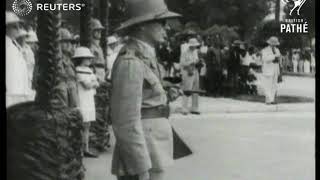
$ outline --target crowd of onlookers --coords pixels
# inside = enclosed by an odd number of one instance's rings
[[[181,39],[177,38],[172,38],[165,44],[160,46],[159,54],[159,58],[164,67],[167,76],[180,76],[180,68],[179,66],[181,53],[187,48],[189,39],[195,38],[199,44],[197,48],[200,65],[198,67],[200,79],[200,85],[201,89],[206,90],[208,95],[212,96],[223,95],[233,95],[241,93],[250,94],[256,94],[257,90],[254,81],[257,80],[256,74],[261,72],[262,60],[260,48],[245,42],[238,40],[233,41],[230,45],[223,45],[210,36],[193,35]],[[298,73],[315,73],[315,52],[310,48],[308,47],[301,50],[299,49],[293,49],[290,51],[281,52],[281,57],[279,62],[281,73],[289,72]]]
[[[316,68],[315,52],[310,48],[308,47],[309,48],[299,49],[292,49],[290,53],[290,51],[287,51],[283,56],[282,67],[283,65],[284,71],[290,72],[297,73],[315,74]]]

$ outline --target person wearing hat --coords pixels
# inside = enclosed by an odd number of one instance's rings
[[[232,85],[232,91],[231,93],[234,97],[239,91],[239,70],[241,66],[240,53],[241,52],[240,45],[244,43],[243,42],[239,40],[235,40],[232,44],[232,46],[230,50],[230,55],[229,60],[227,63],[228,79]]]
[[[182,90],[185,91],[199,90],[199,73],[195,65],[199,63],[198,50],[197,48],[201,45],[196,38],[191,38],[188,43],[188,49],[184,52],[182,54],[180,61],[181,70],[182,78]],[[194,93],[196,94],[192,94],[192,105],[190,110],[189,111],[188,103],[189,97],[187,96],[183,96],[182,104],[183,110],[183,114],[187,114],[190,112],[193,114],[200,114],[199,109],[198,94]]]
[[[28,95],[30,91],[28,80],[28,73],[27,64],[22,53],[20,49],[20,46],[15,39],[19,36],[21,20],[12,12],[6,10],[6,107],[16,104],[28,101]]]
[[[166,38],[166,34],[165,27],[169,18],[176,18],[180,16],[179,14],[169,11],[164,0],[137,0],[133,1],[127,1],[128,13],[130,18],[126,21],[122,23],[116,31],[124,35],[129,36],[128,40],[124,42],[124,46],[120,51],[114,64],[111,76],[112,87],[111,94],[111,119],[116,141],[112,162],[112,173],[118,177],[118,180],[163,180],[166,169],[173,164],[173,132],[168,118],[169,114],[169,109],[167,96],[163,86],[162,76],[156,56],[155,48],[159,43],[163,43]]]
[[[97,155],[89,151],[89,145],[90,123],[96,120],[96,116],[95,103],[94,98],[96,89],[99,85],[96,77],[90,67],[94,56],[88,48],[84,47],[79,47],[75,49],[75,55],[71,58],[75,61],[76,67],[77,78],[79,98],[79,108],[83,118],[84,128],[84,135],[83,133],[85,147],[84,152],[84,157],[97,157]]]
[[[107,66],[109,74],[108,75],[108,79],[111,79],[112,67],[117,56],[119,52],[121,47],[118,44],[118,40],[115,36],[111,36],[107,38]]]
[[[28,100],[33,101],[35,96],[35,92],[32,87],[33,82],[33,76],[35,64],[35,57],[33,52],[31,48],[28,44],[27,41],[28,37],[28,33],[23,29],[21,29],[17,38],[16,39],[20,46],[20,51],[22,52],[24,59],[26,62],[28,74],[28,88],[30,91],[28,94]]]
[[[267,40],[268,46],[261,50],[261,57],[263,62],[262,67],[262,73],[264,77],[264,83],[265,100],[266,104],[276,104],[275,100],[277,91],[278,77],[280,73],[280,69],[279,65],[281,56],[279,49],[276,47],[280,45],[280,43],[277,37],[273,36]]]
[[[90,40],[90,45],[89,47],[92,53],[94,54],[95,58],[93,62],[93,64],[95,68],[96,74],[99,82],[104,82],[106,77],[105,78],[106,74],[106,62],[103,51],[100,45],[101,36],[102,30],[106,29],[101,25],[101,23],[98,19],[92,18],[90,21],[90,27],[92,30],[92,32]]]
[[[74,39],[69,30],[64,28],[60,28],[58,32],[59,36],[59,42],[63,60],[62,62],[65,74],[64,74],[67,91],[68,96],[65,100],[66,104],[68,107],[77,108],[79,105],[79,97],[78,97],[76,72],[74,64],[71,59],[73,54],[73,48],[72,43]]]

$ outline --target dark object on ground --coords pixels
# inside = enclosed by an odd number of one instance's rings
[[[199,115],[200,115],[200,112],[194,111],[189,112],[192,114]]]
[[[83,145],[82,140],[82,116],[78,110],[69,108],[49,109],[45,109],[31,102],[27,102],[7,108],[7,179],[14,180],[51,180],[55,179],[64,180],[82,180],[84,177],[84,167],[82,163],[82,149]]]
[[[202,90],[185,90],[183,91],[186,96],[191,96],[193,94],[201,94],[199,95],[203,94],[206,94],[206,91]]]
[[[278,104],[285,103],[307,103],[314,102],[314,100],[313,98],[297,96],[278,96],[277,98],[276,96],[277,102]],[[265,103],[265,96],[259,96],[245,95],[242,95],[234,97],[234,99],[246,101],[257,102]]]
[[[178,159],[191,155],[192,153],[191,149],[186,145],[186,144],[180,137],[172,127],[173,137],[173,142],[174,156],[173,156],[175,160]]]

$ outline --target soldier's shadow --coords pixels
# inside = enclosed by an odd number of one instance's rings
[[[276,100],[278,104],[289,103],[310,103],[314,102],[314,99],[309,97],[295,96],[290,96],[282,95],[277,97]],[[258,102],[265,103],[265,96],[259,95],[240,95],[233,98],[233,99],[237,100],[253,102]]]

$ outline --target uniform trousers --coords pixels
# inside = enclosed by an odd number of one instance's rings
[[[270,103],[275,102],[275,98],[277,90],[278,76],[277,74],[272,74],[274,75],[265,75],[264,78],[264,85],[265,101],[266,103]]]

